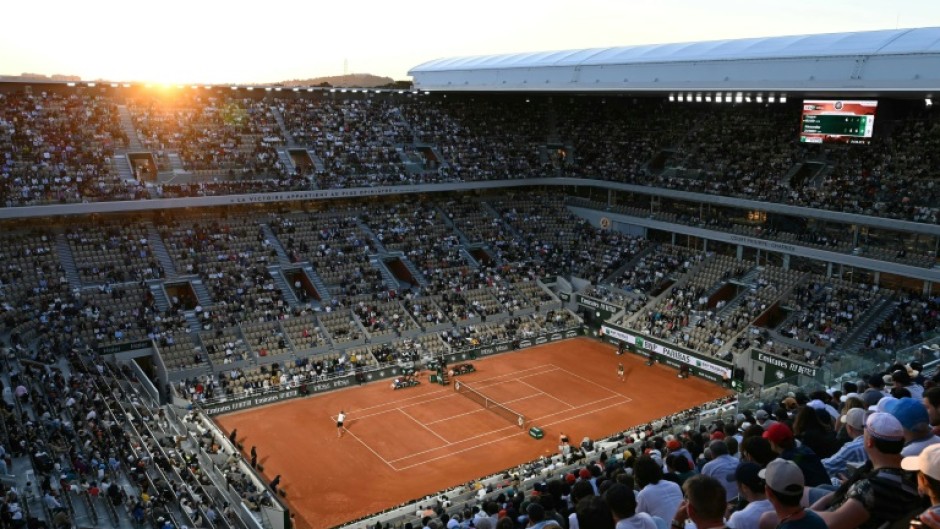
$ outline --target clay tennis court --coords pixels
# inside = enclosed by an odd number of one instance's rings
[[[298,527],[314,529],[329,528],[557,451],[558,434],[565,432],[575,445],[585,436],[596,439],[726,395],[727,391],[702,379],[677,379],[675,370],[664,365],[646,366],[644,358],[629,353],[618,357],[612,345],[587,338],[576,338],[474,361],[477,372],[454,378],[450,386],[432,385],[424,374],[420,386],[392,391],[389,380],[215,417],[226,432],[236,428],[246,451],[256,445],[267,480],[279,474]],[[454,391],[455,382],[465,384],[529,419],[522,429],[512,415],[497,413]],[[341,409],[347,413],[346,432],[338,439],[335,418]],[[530,424],[544,429],[545,439],[535,440],[527,434]],[[625,382],[617,377],[617,363],[625,364]]]

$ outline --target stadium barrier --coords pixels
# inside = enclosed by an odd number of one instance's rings
[[[723,385],[728,385],[731,379],[733,367],[731,363],[712,357],[701,354],[685,348],[607,323],[602,325],[599,332],[602,338],[614,344],[626,343],[628,351],[647,357],[651,354],[657,361],[678,369],[687,366],[690,373],[701,378]]]
[[[197,402],[193,404],[209,416],[241,410],[248,409],[281,401],[320,393],[354,385],[358,382],[355,372],[344,375],[288,387],[277,387],[243,396],[209,401]],[[579,327],[541,334],[537,336],[520,340],[499,342],[494,344],[445,354],[443,356],[448,364],[469,360],[580,336],[584,334],[583,328]],[[365,382],[397,377],[404,373],[404,368],[396,364],[377,367],[363,373]]]

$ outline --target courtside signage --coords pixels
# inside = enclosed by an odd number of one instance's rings
[[[675,367],[686,365],[690,366],[694,374],[715,382],[724,382],[730,379],[732,373],[730,365],[713,358],[706,358],[688,350],[681,350],[657,341],[633,334],[609,325],[603,325],[600,331],[602,336],[607,336],[631,345],[636,352],[649,351],[660,356],[659,360]]]
[[[800,375],[815,378],[818,372],[818,368],[784,358],[756,349],[751,349],[751,355],[752,359],[757,361],[764,362],[767,367],[765,370],[765,385],[771,384]]]

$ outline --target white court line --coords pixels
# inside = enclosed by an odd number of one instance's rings
[[[575,406],[560,399],[550,394],[543,391],[536,387],[529,384],[523,380],[518,381],[534,390],[539,394],[544,395],[553,399],[573,409]]]
[[[494,440],[474,445],[467,448],[455,451],[451,451],[443,455],[431,458],[423,459],[419,462],[414,464],[399,468],[397,468],[391,465],[393,469],[400,472],[419,466],[423,465],[429,462],[451,457],[454,455],[473,450],[492,444],[501,442],[505,440],[522,434],[524,432],[520,432],[511,435],[502,437]]]
[[[629,402],[618,402],[595,410],[591,410],[571,417],[566,417],[557,421],[543,424],[540,426],[550,426],[571,420],[584,416],[596,413],[601,411],[628,403]],[[546,417],[535,419],[532,421],[537,421],[542,419]]]
[[[403,460],[412,458],[419,455],[436,451],[447,446],[451,446],[482,437],[501,432],[505,430],[513,430],[518,428],[518,426],[506,426],[493,430],[489,430],[485,432],[471,436],[462,438],[460,441],[449,443],[444,447],[438,447],[417,452],[395,459],[389,461],[390,464]],[[480,412],[486,411],[481,408]],[[475,446],[483,446],[481,445],[472,445]],[[508,438],[507,436],[502,439]]]
[[[598,385],[597,382],[571,372],[566,369],[550,364],[554,366],[558,370],[566,372],[570,376],[574,377],[579,378],[587,382],[593,386],[599,387],[609,392],[622,397],[628,400],[628,401],[632,401],[633,399],[617,391],[612,390],[604,386]]]
[[[428,394],[423,394],[378,405],[350,411],[354,412],[380,408],[386,408],[380,411],[364,415],[355,414],[358,419],[362,419],[386,414],[397,410],[401,408],[411,407],[449,398],[457,393],[453,391],[441,390],[437,390],[429,394],[439,396],[427,399]],[[417,399],[421,399],[416,402],[393,408],[387,408],[390,405]],[[536,373],[528,376],[533,376],[544,373],[559,370],[558,366],[551,366],[552,369],[540,373]],[[547,364],[520,371],[524,372],[542,368],[551,365]],[[492,381],[509,375],[499,375],[501,376],[486,379],[480,382]],[[501,384],[512,380],[497,382],[491,385]]]
[[[344,427],[344,437],[347,435],[351,436],[368,450],[378,459],[384,463],[388,466],[394,471],[399,471],[390,462],[385,459],[374,450],[370,445],[359,438],[347,428]],[[341,441],[343,439],[338,437],[337,441]],[[335,418],[331,417],[332,418],[335,425]]]
[[[399,412],[409,418],[417,424],[434,435],[440,439],[444,442],[446,447],[451,442],[449,441],[432,430],[426,425],[409,414],[402,408],[398,408]]]
[[[469,437],[464,437],[459,441],[450,443],[446,446],[451,446],[482,437],[508,429],[513,429],[517,426],[509,426],[495,430],[491,430]],[[396,459],[390,460],[390,464],[426,453],[438,450],[445,447],[439,447],[431,449],[425,450]],[[584,404],[582,408],[612,399],[618,396],[611,396]],[[546,415],[534,420],[540,420],[571,411],[570,409]],[[485,409],[481,408],[470,413],[478,413],[486,411]],[[483,443],[485,444],[473,446],[483,446],[490,443]],[[589,411],[584,414],[593,413]],[[581,415],[575,416],[580,417]],[[509,437],[504,437],[504,439]]]
[[[392,411],[398,411],[406,416],[444,441],[445,445],[413,453],[403,457],[391,460],[386,460],[359,438],[350,433],[358,441],[387,465],[395,471],[404,471],[434,461],[503,441],[521,434],[520,432],[458,450],[428,459],[423,459],[417,463],[399,468],[394,463],[413,458],[471,440],[516,428],[511,426],[485,432],[469,437],[463,437],[459,442],[449,442],[428,427],[429,425],[451,420],[462,416],[487,411],[483,408],[462,414],[448,417],[425,424],[406,412],[405,408],[445,399],[457,394],[443,389],[434,391],[429,395],[441,395],[427,400],[428,394],[418,395],[389,403],[363,408],[359,411],[386,407],[390,404],[402,403],[418,400],[412,403],[357,417],[361,419],[387,414]],[[519,381],[538,392],[535,394],[515,399],[506,403],[530,399],[544,394],[570,407],[532,420],[539,421],[620,397],[621,401],[598,409],[594,409],[572,416],[565,417],[553,422],[540,425],[551,426],[631,402],[633,399],[603,386],[598,386],[610,393],[610,396],[577,406],[565,402],[523,381],[523,379],[556,371],[562,371],[570,376],[584,380],[592,385],[597,386],[595,382],[553,364],[544,364],[530,368],[489,378],[474,383],[477,388],[492,387],[510,382]],[[522,377],[519,373],[530,373]]]

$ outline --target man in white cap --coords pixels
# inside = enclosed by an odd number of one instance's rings
[[[811,507],[822,517],[829,529],[875,529],[886,523],[911,518],[923,505],[913,478],[901,469],[901,451],[904,445],[904,435],[903,428],[897,418],[887,413],[875,412],[867,418],[864,436],[864,446],[870,460],[835,492],[820,499]]]
[[[901,463],[901,467],[905,470],[917,473],[918,490],[929,499],[931,507],[919,516],[921,521],[930,527],[940,527],[940,445],[930,445],[916,456],[905,457]]]
[[[839,420],[845,425],[846,431],[851,440],[843,445],[832,457],[822,459],[822,463],[827,473],[833,481],[833,485],[837,486],[846,479],[847,465],[851,463],[859,466],[869,459],[864,447],[864,439],[863,435],[865,426],[866,410],[859,408],[852,408]]]
[[[804,495],[805,480],[801,469],[793,461],[778,458],[770,462],[767,467],[759,472],[759,477],[764,480],[766,497],[773,507],[773,512],[766,512],[761,516],[759,528],[791,529],[821,529],[827,526],[817,512],[804,508],[801,503]]]

